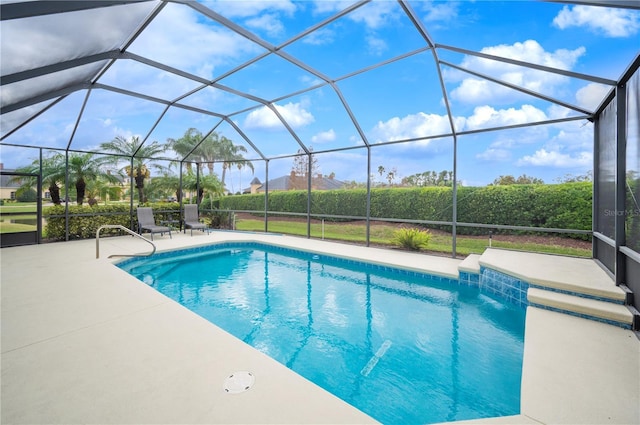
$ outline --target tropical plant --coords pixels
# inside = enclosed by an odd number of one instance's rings
[[[197,203],[201,200],[204,192],[203,188],[198,186],[196,176],[193,171],[187,170],[182,177],[182,188],[184,192],[192,192],[192,193],[197,191]],[[190,197],[184,202],[189,203],[191,202]]]
[[[198,130],[194,128],[189,128],[182,137],[178,139],[168,138],[167,141],[167,146],[171,149],[183,160],[190,159],[194,159],[200,168],[202,160],[199,155],[195,150],[198,145],[203,139],[203,134]],[[192,162],[186,162],[187,171],[192,173]]]
[[[226,171],[235,165],[239,169],[246,167],[250,168],[253,174],[254,170],[254,165],[243,157],[242,153],[247,153],[247,149],[241,145],[234,145],[231,140],[221,135],[220,140],[220,156],[224,159],[221,180],[222,187],[225,188],[225,183]]]
[[[86,193],[89,205],[96,205],[98,202],[96,198],[103,200],[106,206],[108,200],[118,200],[122,198],[123,188],[120,184],[113,184],[113,181],[109,181],[103,178],[99,178],[88,182],[87,181]]]
[[[210,203],[210,207],[212,210],[214,206],[213,203],[214,198],[221,196],[224,192],[224,186],[220,180],[214,175],[208,175],[201,178],[200,185],[204,192],[206,193]]]
[[[192,172],[188,172],[183,175],[183,189],[193,192],[197,192],[197,202],[201,203],[206,192],[210,201],[210,207],[213,208],[213,199],[222,195],[223,193],[223,187],[216,175],[207,175],[201,177],[199,183],[197,182],[196,177]]]
[[[395,245],[411,250],[418,251],[427,247],[431,237],[429,230],[423,230],[415,228],[401,228],[394,232],[392,243]]]
[[[209,171],[209,175],[214,175],[214,168],[215,162],[222,162],[221,182],[224,189],[224,184],[227,170],[234,166],[241,168],[245,166],[249,167],[253,171],[254,169],[253,164],[245,159],[242,154],[248,151],[243,145],[234,145],[232,140],[213,132],[205,137],[200,131],[194,128],[189,128],[180,139],[168,139],[167,144],[173,150],[183,159],[188,160],[187,165],[187,170],[192,172],[192,166],[191,162],[196,162],[201,171],[204,164]]]
[[[118,136],[111,141],[103,143],[100,146],[103,151],[112,152],[121,156],[111,158],[111,162],[118,164],[122,162],[122,156],[129,157],[132,164],[126,165],[123,169],[128,176],[133,178],[138,194],[139,203],[146,203],[146,198],[144,188],[146,179],[151,177],[150,167],[160,170],[167,168],[151,161],[166,150],[165,146],[156,141],[149,144],[142,144],[136,135],[127,140],[123,136]]]
[[[121,180],[115,175],[103,170],[104,158],[96,158],[94,154],[88,153],[81,154],[77,153],[73,153],[69,155],[67,170],[69,174],[69,179],[74,182],[76,190],[76,200],[78,205],[82,205],[86,194],[87,181],[92,180],[103,179],[110,183],[117,183]]]
[[[156,186],[167,198],[169,194],[174,195],[177,202],[181,202],[182,194],[179,187],[180,185],[180,181],[178,176],[167,174],[162,175],[164,176],[157,177],[152,180],[152,184]]]
[[[219,137],[217,133],[213,132],[205,137],[200,131],[194,128],[189,128],[180,139],[167,139],[168,146],[178,154],[182,159],[187,160],[187,170],[192,172],[192,162],[196,163],[201,172],[205,163],[209,170],[209,174],[213,174],[215,161],[219,160],[220,156]]]
[[[48,185],[48,190],[50,194],[51,200],[55,205],[61,205],[60,190],[60,184],[64,182],[65,174],[65,156],[59,153],[56,153],[51,156],[43,158],[42,163],[42,175],[43,183]],[[30,165],[16,169],[16,171],[21,173],[40,174],[40,159],[35,159]],[[24,187],[32,187],[36,185],[35,178],[16,177],[13,181],[19,181]]]

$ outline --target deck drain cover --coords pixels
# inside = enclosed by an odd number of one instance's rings
[[[224,389],[226,393],[235,394],[241,393],[249,390],[254,383],[255,379],[254,375],[250,372],[244,371],[235,372],[227,377],[224,382]]]

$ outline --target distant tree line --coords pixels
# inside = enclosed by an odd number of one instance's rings
[[[427,171],[409,176],[402,179],[402,185],[405,186],[424,187],[435,186],[442,186],[446,187],[453,186],[453,171],[449,170],[443,170],[439,172],[433,171]]]

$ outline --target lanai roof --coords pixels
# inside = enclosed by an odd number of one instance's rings
[[[569,146],[561,137],[581,138],[591,119],[630,63],[639,55],[640,3],[625,0],[525,2],[321,1],[316,2],[274,1],[250,2],[172,0],[92,1],[3,1],[1,5],[1,142],[4,156],[24,160],[23,147],[99,152],[99,144],[119,135],[139,135],[141,143],[179,137],[190,127],[221,133],[248,149],[247,159],[259,161],[287,158],[300,151],[331,154],[333,163],[324,173],[352,167],[366,175],[363,150],[380,146],[378,163],[395,154],[405,155],[405,164],[451,152],[454,141],[463,136],[479,146],[469,154],[469,161],[491,160],[530,163],[557,158],[585,162],[584,139]],[[556,129],[543,137],[527,134],[528,142],[510,136],[484,141],[478,137],[491,129],[519,129],[535,123]],[[512,145],[530,142],[536,146],[529,155],[507,158]],[[550,139],[565,147],[554,151]],[[285,167],[274,175],[288,173]],[[352,180],[339,172],[338,178]]]

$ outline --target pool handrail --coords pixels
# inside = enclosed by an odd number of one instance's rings
[[[137,233],[134,232],[124,226],[120,225],[107,224],[99,227],[96,232],[96,259],[100,258],[99,257],[99,234],[102,229],[107,228],[115,228],[120,229],[151,244],[153,248],[152,252],[148,254],[113,254],[107,257],[109,258],[122,257],[145,257],[153,255],[156,251],[156,247],[154,243],[150,240]]]

